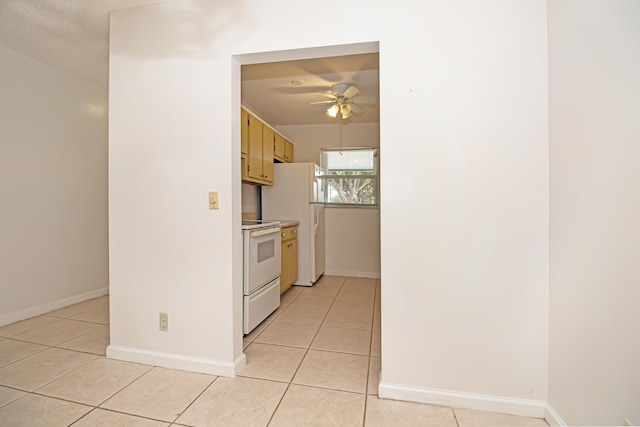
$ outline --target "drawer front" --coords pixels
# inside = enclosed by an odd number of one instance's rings
[[[278,278],[252,294],[244,297],[243,306],[243,333],[248,334],[259,324],[263,321],[274,311],[280,306],[280,279]]]
[[[282,242],[293,239],[297,237],[297,226],[292,226],[290,227],[286,227],[282,228],[281,233],[281,238]]]

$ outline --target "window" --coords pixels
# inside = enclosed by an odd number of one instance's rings
[[[325,203],[334,204],[378,206],[378,157],[376,148],[343,148],[341,149],[321,149],[321,165],[325,174]]]

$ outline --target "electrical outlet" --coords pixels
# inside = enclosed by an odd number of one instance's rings
[[[164,312],[160,312],[159,315],[159,330],[164,332],[168,332],[168,313]]]
[[[218,192],[209,192],[209,209],[214,210],[215,210],[219,209]]]

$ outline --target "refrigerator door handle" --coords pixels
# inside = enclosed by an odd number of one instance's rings
[[[316,203],[314,203],[314,235],[317,235],[317,231],[319,222],[318,217],[318,204]]]
[[[314,236],[317,235],[318,221],[317,202],[318,204],[318,192],[319,184],[317,176],[314,175],[312,184],[312,188],[311,201],[309,201],[313,204],[314,222],[313,220],[314,230]]]
[[[316,178],[314,178],[312,191],[311,198],[312,196],[311,202],[313,203],[317,203],[318,201],[318,190],[319,186],[318,179]]]

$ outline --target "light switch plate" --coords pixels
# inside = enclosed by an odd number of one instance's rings
[[[219,209],[218,192],[209,192],[209,209],[211,210],[215,210]]]

